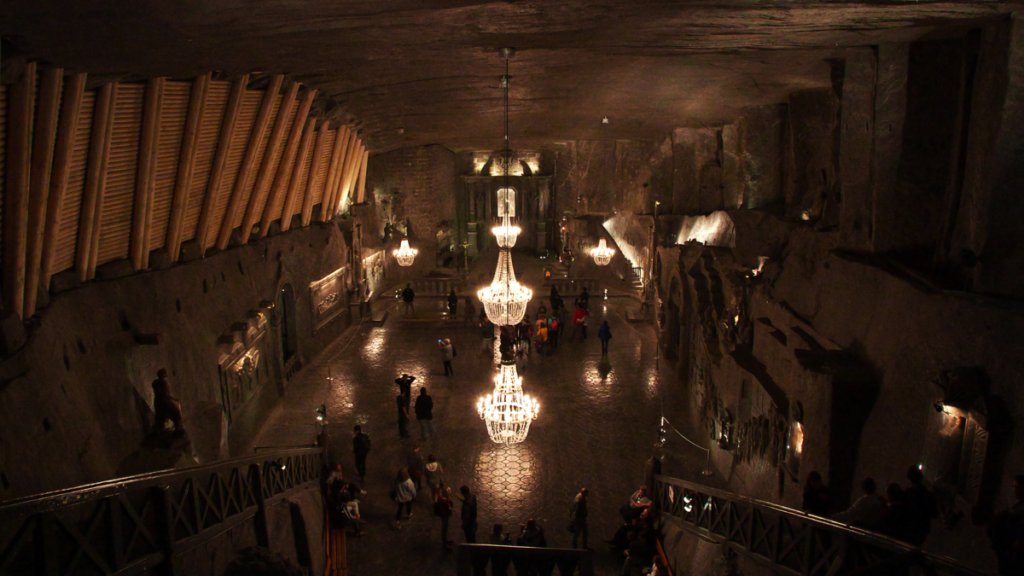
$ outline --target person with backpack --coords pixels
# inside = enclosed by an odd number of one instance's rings
[[[608,342],[612,337],[609,325],[607,321],[603,321],[603,322],[599,329],[598,337],[601,342],[602,351],[602,355],[608,355]]]
[[[366,471],[366,458],[371,449],[371,441],[369,436],[361,431],[361,426],[357,425],[354,428],[353,449],[355,457],[357,471],[360,477],[361,481],[365,481]]]
[[[415,414],[420,426],[421,434],[421,438],[425,440],[434,434],[434,427],[432,417],[433,402],[431,397],[427,393],[427,389],[421,386],[421,391],[415,403]]]
[[[455,375],[452,366],[452,360],[455,355],[455,350],[449,339],[442,339],[437,342],[444,368],[444,374],[446,377]]]
[[[548,319],[548,332],[549,348],[553,350],[557,349],[559,338],[559,323],[556,317],[552,315]]]

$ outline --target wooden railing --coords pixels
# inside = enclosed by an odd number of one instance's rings
[[[594,576],[593,551],[588,550],[478,544],[458,544],[456,554],[457,576],[469,576],[488,573],[487,568],[489,563],[498,562],[516,565],[527,564],[537,567],[540,574],[550,574],[552,570],[545,570],[544,567],[557,566],[559,574],[586,576]]]
[[[950,558],[925,552],[913,546],[882,535],[806,514],[775,504],[745,497],[658,474],[655,478],[657,501],[663,514],[680,521],[684,528],[721,543],[757,562],[771,565],[775,572],[806,576],[829,576],[882,574],[915,566],[925,567],[926,573],[956,576],[987,576],[982,572],[966,567]]]
[[[319,485],[325,459],[320,447],[277,451],[189,468],[134,476],[13,500],[0,505],[0,575],[37,575],[48,576],[81,574],[126,575],[152,570],[165,575],[176,574],[175,557],[214,539],[243,522],[253,520],[258,545],[270,546],[265,509],[295,493]]]

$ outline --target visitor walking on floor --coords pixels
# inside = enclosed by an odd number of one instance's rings
[[[564,333],[566,323],[568,319],[568,314],[566,309],[564,305],[560,305],[558,309],[555,312],[555,317],[558,322],[558,331],[559,337],[562,337]]]
[[[458,296],[456,294],[453,287],[447,299],[450,319],[456,319],[457,317]]]
[[[434,513],[441,519],[441,533],[442,545],[445,551],[452,552],[452,541],[448,537],[448,533],[449,521],[452,514],[453,507],[453,503],[451,499],[450,489],[441,483],[434,496]]]
[[[582,537],[582,548],[588,548],[588,533],[587,518],[588,514],[587,501],[588,489],[583,487],[574,499],[570,509],[569,530],[572,534],[572,548],[577,549],[580,538]]]
[[[468,295],[465,299],[464,306],[465,310],[464,315],[465,323],[468,327],[474,320],[476,316],[475,306],[472,300]]]
[[[612,337],[609,325],[607,321],[603,321],[603,322],[599,329],[598,337],[601,342],[602,352],[603,356],[608,354],[608,345],[609,341]]]
[[[406,288],[402,292],[401,296],[405,304],[405,317],[415,316],[414,302],[415,294],[411,287],[411,283],[407,283]]]
[[[425,440],[434,434],[434,428],[432,414],[433,403],[432,399],[427,393],[426,387],[421,387],[421,391],[415,404],[415,414],[420,426],[421,438]]]
[[[409,436],[407,428],[410,419],[408,409],[408,396],[402,394],[396,395],[398,430],[401,438],[408,438]]]
[[[394,495],[393,499],[397,504],[397,509],[395,519],[396,528],[401,529],[402,512],[404,507],[406,520],[410,519],[412,514],[412,502],[416,496],[416,488],[407,470],[403,468],[398,471],[395,482],[395,486],[393,490]]]
[[[353,450],[355,457],[357,471],[360,477],[361,481],[365,481],[366,471],[366,458],[371,448],[371,441],[369,436],[361,431],[361,426],[358,425],[354,426]]]
[[[407,458],[408,472],[415,485],[417,491],[421,490],[425,465],[425,461],[418,445],[414,445],[412,450],[408,453]]]
[[[585,286],[579,295],[577,299],[577,306],[589,310],[589,300],[590,296],[587,288]]]
[[[548,332],[549,348],[553,350],[557,349],[559,338],[559,323],[556,317],[553,315],[548,317]]]
[[[432,497],[436,499],[441,486],[443,485],[443,479],[444,473],[441,465],[433,454],[428,455],[427,463],[424,468],[424,474],[428,487],[430,488]]]
[[[551,307],[552,313],[558,309],[561,299],[558,290],[553,284],[550,291],[549,300]]]
[[[582,339],[586,340],[587,335],[586,331],[589,314],[588,309],[578,306],[574,312],[573,321],[576,333],[574,335],[573,339],[576,340],[576,334],[582,333]]]
[[[454,376],[452,361],[455,355],[454,347],[451,343],[450,339],[445,339],[441,340],[438,340],[438,348],[440,352],[444,368],[444,376]]]
[[[466,542],[471,544],[476,542],[477,522],[477,497],[471,493],[469,486],[463,485],[460,489],[462,504],[460,519]]]

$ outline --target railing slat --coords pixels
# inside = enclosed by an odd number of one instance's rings
[[[927,566],[939,574],[958,576],[985,576],[985,574],[965,566],[950,558],[924,552],[910,545],[882,535],[806,514],[775,504],[741,496],[662,475],[656,475],[654,493],[659,495],[664,514],[674,517],[698,533],[704,533],[758,561],[767,561],[786,572],[807,576],[820,574],[827,568],[826,576],[855,573],[867,573],[882,566],[911,562]]]

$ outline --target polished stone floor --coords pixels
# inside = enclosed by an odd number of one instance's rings
[[[395,504],[386,497],[398,469],[406,464],[405,453],[415,444],[439,458],[452,491],[466,483],[478,496],[481,541],[496,522],[510,529],[532,517],[545,528],[550,547],[569,547],[571,536],[565,529],[570,502],[581,486],[590,489],[590,542],[599,574],[617,574],[622,561],[602,542],[619,526],[618,508],[642,482],[645,461],[655,454],[664,456],[665,474],[694,479],[705,464],[701,453],[677,441],[658,451],[654,447],[661,414],[680,414],[688,399],[675,374],[657,355],[655,330],[651,324],[625,322],[626,310],[638,306],[632,298],[591,299],[592,321],[588,340],[565,338],[549,356],[532,355],[522,379],[526,393],[539,399],[541,410],[524,443],[505,447],[491,442],[475,408],[479,398],[492,390],[495,371],[492,356],[480,356],[479,330],[456,323],[404,321],[396,304],[384,325],[355,325],[289,384],[286,394],[255,443],[263,446],[312,443],[316,406],[327,403],[332,452],[349,476],[356,474],[351,451],[351,427],[359,423],[373,440],[361,510],[370,523],[363,538],[349,542],[349,561],[353,575],[388,574],[454,574],[454,560],[440,547],[439,520],[431,514],[429,491],[424,487],[414,504],[413,518],[398,531],[392,525]],[[411,439],[400,440],[397,429],[394,379],[403,372],[416,376],[413,395],[424,385],[434,399],[436,436],[422,443],[415,420],[410,424]],[[445,377],[436,344],[438,338],[451,338],[457,349],[454,377]],[[516,254],[516,270],[524,270],[524,284],[540,287],[541,263]],[[609,357],[603,359],[595,331],[602,320],[608,320],[613,336]],[[457,542],[464,541],[455,517],[449,536]],[[420,309],[441,308],[441,301],[420,300]],[[534,298],[531,313],[547,298]]]

